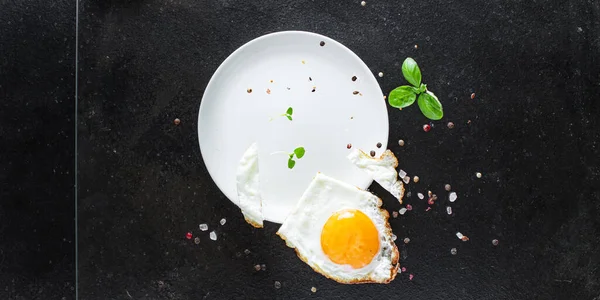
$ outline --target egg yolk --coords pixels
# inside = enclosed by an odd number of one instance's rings
[[[360,211],[355,209],[348,209],[336,212],[329,218],[323,227],[321,234],[321,246],[324,253],[328,256],[330,260],[337,264],[342,264],[349,265],[356,269],[364,267],[370,263],[379,250],[380,244],[378,231],[372,221],[367,215]]]

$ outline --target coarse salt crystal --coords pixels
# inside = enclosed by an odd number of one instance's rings
[[[391,237],[392,241],[396,241],[397,237],[395,234],[392,234]]]
[[[404,215],[406,213],[407,209],[408,208],[402,208],[399,210],[399,214],[402,215]]]
[[[452,202],[456,201],[457,197],[457,196],[456,192],[451,192],[449,195],[449,201]]]
[[[458,232],[456,234],[457,238],[462,239],[464,235],[462,233]]]
[[[424,195],[422,193],[418,193],[417,195],[419,199],[424,199]]]
[[[447,213],[449,215],[453,214],[452,213],[452,208],[449,206],[446,207]]]
[[[215,232],[213,231],[211,231],[209,235],[210,239],[214,241],[217,240],[217,236]]]
[[[225,225],[226,221],[225,217],[224,219],[223,217],[220,221],[220,225]]]
[[[206,224],[200,224],[199,227],[200,230],[203,231],[207,231],[208,229],[208,225]]]
[[[403,178],[403,182],[406,184],[408,184],[410,181],[410,177],[408,176],[404,176]]]
[[[392,214],[393,218],[397,218],[398,216],[398,212],[397,211],[393,211]]]
[[[405,244],[408,244],[410,241],[411,240],[407,237],[403,240]]]
[[[403,178],[408,174],[403,170],[402,169],[398,171],[398,176],[401,178]]]
[[[493,245],[496,246],[500,243],[499,242],[497,239],[493,239],[492,242]]]
[[[452,248],[451,250],[451,254],[454,255],[458,254],[457,253],[457,249],[456,248]]]
[[[311,292],[315,293],[317,291],[316,287],[312,287],[311,290]]]

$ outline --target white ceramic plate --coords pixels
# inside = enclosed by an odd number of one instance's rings
[[[236,172],[239,161],[246,149],[254,142],[258,142],[261,192],[263,197],[263,213],[266,220],[281,223],[294,207],[316,173],[320,172],[364,189],[371,185],[372,179],[347,160],[348,143],[367,152],[375,150],[378,156],[386,149],[389,126],[386,105],[382,92],[373,74],[360,58],[343,45],[327,37],[310,32],[287,31],[265,35],[249,42],[238,49],[223,62],[211,79],[205,91],[200,107],[198,121],[198,136],[203,159],[211,176],[219,188],[232,202],[237,203]],[[288,153],[300,146],[305,147],[306,153],[291,170],[287,167]],[[293,121],[281,116],[289,107],[293,107]],[[381,148],[375,147],[378,142],[383,143]]]

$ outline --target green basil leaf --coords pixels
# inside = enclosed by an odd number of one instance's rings
[[[288,168],[291,169],[295,166],[295,162],[294,160],[290,158],[288,161]]]
[[[432,120],[440,120],[443,116],[443,110],[442,105],[434,94],[428,91],[419,95],[418,101],[418,105],[420,109],[424,116]]]
[[[416,99],[417,95],[415,91],[416,89],[410,86],[406,85],[405,86],[401,86],[391,91],[388,97],[388,101],[391,106],[397,108],[404,108],[409,106],[413,104]]]
[[[402,68],[402,72],[406,80],[414,86],[419,87],[421,83],[422,75],[421,77],[421,72],[418,65],[415,60],[409,57],[408,56],[403,63]]]
[[[422,83],[421,84],[418,90],[419,90],[419,93],[423,93],[423,92],[427,91],[427,85]]]
[[[289,107],[286,112],[286,114],[291,116],[293,113],[293,108],[291,107]]]
[[[303,157],[305,153],[305,149],[303,147],[299,147],[295,149],[294,148],[294,152],[297,158],[299,159]]]
[[[291,121],[292,121],[292,117],[290,115],[286,115],[287,119]]]

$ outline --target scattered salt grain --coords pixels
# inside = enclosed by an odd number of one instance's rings
[[[399,146],[404,146],[405,144],[406,143],[402,140],[399,140],[398,142]]]
[[[208,225],[206,224],[200,224],[199,227],[200,230],[203,231],[207,231],[208,229]]]
[[[414,176],[413,179],[413,180],[415,183],[419,182],[419,177],[418,176]]]
[[[455,202],[457,198],[457,194],[455,192],[451,192],[449,195],[449,201],[451,202]]]
[[[406,208],[409,212],[410,211],[412,210],[412,205],[408,204],[407,203]]]
[[[384,75],[384,73],[383,72],[379,72],[378,75],[379,77],[383,77]]]
[[[399,210],[399,214],[402,215],[404,215],[406,213],[407,209],[408,208],[402,208]]]
[[[397,218],[398,216],[398,212],[397,211],[393,211],[392,214],[393,218]]]
[[[499,242],[497,239],[493,239],[492,242],[493,245],[496,246],[500,243]]]
[[[274,283],[274,287],[277,289],[280,289],[281,287],[281,283],[279,281],[275,281]]]
[[[403,240],[405,244],[408,244],[410,241],[411,240],[407,237]]]
[[[194,243],[197,244],[201,243],[200,242],[200,238],[198,237],[197,237],[194,239]]]
[[[476,175],[477,178],[482,178],[482,174],[479,172],[477,172]]]
[[[452,255],[456,255],[457,253],[457,249],[456,248],[452,248],[450,252],[451,252]]]
[[[225,217],[224,219],[223,217],[220,221],[220,225],[225,225],[226,221]]]
[[[261,266],[257,264],[257,265],[254,266],[255,271],[260,271],[261,270]]]
[[[215,232],[213,231],[211,231],[209,235],[211,240],[215,241],[216,239],[217,241],[217,236]]]
[[[446,207],[447,213],[449,215],[453,214],[452,213],[452,208],[449,206]]]
[[[445,190],[447,191],[451,191],[451,185],[450,184],[446,184],[445,186]]]
[[[311,292],[316,293],[317,290],[316,287],[312,287],[311,290]]]
[[[422,199],[420,200],[424,199],[424,195],[422,193],[418,193],[417,195],[419,199]]]
[[[397,240],[397,236],[394,234],[392,234],[391,237],[392,241],[396,241]]]
[[[414,277],[414,275],[413,274],[409,274],[409,280],[411,280],[412,281]]]
[[[406,184],[408,184],[410,181],[410,177],[408,176],[404,176],[403,178],[403,182]]]
[[[252,252],[248,249],[245,249],[244,252],[244,254],[248,255]]]
[[[266,264],[261,264],[260,268],[261,268],[262,271],[266,271]]]
[[[456,234],[457,238],[462,239],[464,235],[462,233],[458,232]]]
[[[408,174],[403,170],[402,169],[398,171],[398,176],[401,178],[403,178]]]
[[[412,193],[409,191],[406,195],[406,197],[411,197]]]
[[[361,4],[362,6],[366,6],[366,1],[362,1]]]

